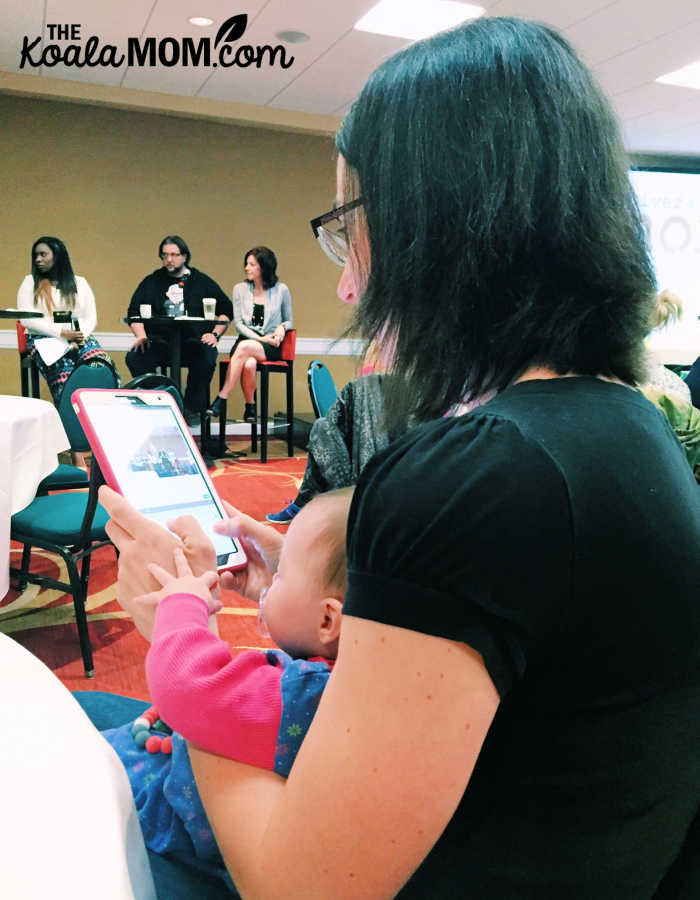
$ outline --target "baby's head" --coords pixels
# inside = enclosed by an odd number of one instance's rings
[[[337,654],[343,601],[346,588],[346,542],[347,520],[353,489],[347,488],[318,495],[299,512],[290,525],[283,545],[278,568],[271,585],[261,600],[261,617],[273,640],[284,650],[294,657],[324,657],[333,660]]]
[[[650,319],[650,329],[653,330],[674,322],[678,321],[681,317],[683,310],[683,300],[670,290],[666,289],[656,294]]]

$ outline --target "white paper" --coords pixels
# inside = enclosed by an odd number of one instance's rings
[[[34,344],[43,361],[47,365],[51,365],[63,356],[69,350],[69,342],[61,338],[47,337],[34,340]]]

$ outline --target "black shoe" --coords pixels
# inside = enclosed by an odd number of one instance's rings
[[[245,403],[244,415],[243,416],[243,421],[247,423],[252,424],[256,423],[257,419],[256,414],[256,407],[254,403]]]
[[[217,396],[214,401],[206,411],[206,415],[213,418],[219,418],[224,413],[226,406],[226,400],[218,395]]]

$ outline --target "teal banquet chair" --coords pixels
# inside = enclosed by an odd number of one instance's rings
[[[69,490],[88,487],[88,474],[84,469],[70,464],[60,463],[55,470],[43,479],[37,487],[37,496],[45,495],[52,491]],[[65,389],[58,406],[58,412],[63,424],[72,451],[80,452],[85,440],[84,435],[71,405],[69,392]],[[119,386],[117,373],[110,364],[101,359],[97,358],[81,365],[79,368],[88,367],[92,369],[102,368],[106,370],[112,370],[100,373],[92,372],[89,377],[94,379],[96,384],[102,385],[102,381],[110,388]],[[84,372],[80,378],[86,377]]]
[[[331,373],[324,363],[319,360],[313,360],[309,366],[307,373],[308,384],[312,405],[317,418],[325,416],[332,405],[338,397],[338,392]]]
[[[182,396],[174,381],[168,375],[157,373],[147,373],[138,376],[121,387],[126,390],[155,390],[169,393],[174,397],[181,412],[183,411],[184,405]]]
[[[10,567],[10,573],[18,579],[20,587],[30,583],[72,594],[81,653],[86,676],[94,677],[94,669],[86,610],[91,554],[97,549],[110,543],[105,530],[109,515],[98,502],[99,470],[93,459],[88,488],[38,496],[26,507],[11,517],[10,539],[23,545],[20,568]],[[85,364],[76,368],[67,381],[59,407],[59,411],[71,445],[78,452],[90,451],[89,443],[69,402],[73,392],[79,388],[102,388],[113,389],[118,387],[116,373],[110,366]],[[63,581],[30,571],[31,553],[33,546],[57,554],[65,563],[68,581]]]

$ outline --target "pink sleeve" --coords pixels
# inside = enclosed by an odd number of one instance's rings
[[[208,606],[199,596],[174,593],[158,605],[152,642],[146,661],[147,676],[153,702],[163,720],[175,731],[210,752],[260,767],[273,769],[282,709],[280,682],[284,669],[277,655],[256,651],[247,651],[233,657],[229,645],[208,630]]]

